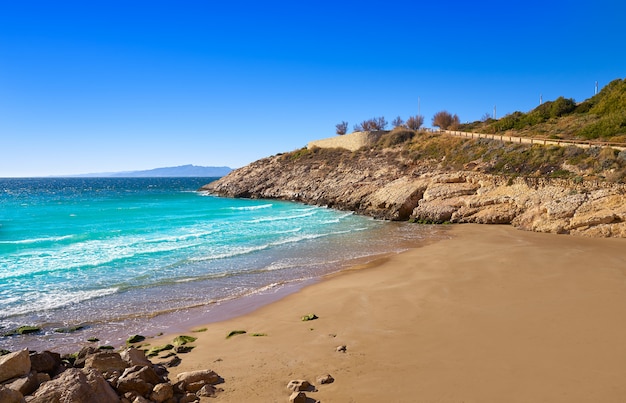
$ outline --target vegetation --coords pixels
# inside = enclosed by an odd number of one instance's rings
[[[582,140],[597,140],[620,143],[626,143],[626,81],[622,79],[617,79],[605,86],[598,94],[578,104],[571,98],[560,97],[553,101],[546,102],[527,113],[514,112],[496,120],[489,118],[460,126],[460,130],[488,133],[499,133],[507,135]]]
[[[146,339],[145,336],[141,335],[132,335],[134,336],[130,336],[126,341],[127,344],[132,344],[141,342],[145,340]]]
[[[457,128],[460,122],[459,117],[455,114],[453,115],[448,112],[444,110],[436,113],[433,117],[432,121],[432,125],[438,127],[443,130],[451,129],[453,130]]]
[[[342,135],[346,134],[348,126],[348,122],[342,121],[342,122],[336,125],[336,132],[338,135]]]
[[[164,351],[171,350],[175,347],[171,344],[167,344],[165,345],[152,347],[146,352],[146,356],[149,357],[153,357],[157,355],[161,352]]]
[[[518,137],[532,137],[548,139],[589,140],[597,141],[597,146],[591,148],[548,146],[506,143],[497,140],[457,138],[420,130],[425,119],[421,116],[412,116],[405,121],[399,116],[392,121],[393,130],[384,134],[374,146],[367,148],[378,154],[369,157],[383,157],[405,166],[423,163],[436,164],[443,169],[477,169],[488,173],[518,176],[564,178],[578,182],[584,179],[604,180],[617,183],[626,183],[626,152],[607,147],[616,144],[626,146],[626,80],[617,79],[605,86],[599,93],[583,102],[577,103],[571,98],[560,97],[553,101],[546,102],[526,113],[517,111],[495,120],[487,112],[479,121],[460,125],[459,117],[444,110],[436,113],[432,119],[433,126],[441,128]],[[313,149],[300,149],[282,156],[295,161],[301,159],[323,159],[337,163],[349,158],[360,158],[367,150],[351,154],[339,149]],[[387,123],[382,117],[367,120],[355,126],[355,130],[383,130]]]
[[[173,344],[176,346],[180,346],[184,345],[188,343],[191,343],[197,340],[197,338],[192,336],[180,335],[173,339]]]
[[[354,131],[376,131],[385,130],[388,124],[384,117],[380,116],[382,117],[369,119],[362,122],[354,126]]]
[[[236,335],[244,334],[248,333],[244,330],[232,330],[226,337],[226,339],[228,339]]]
[[[399,116],[397,116],[392,122],[392,126],[395,128],[404,126],[404,120]]]
[[[407,119],[406,123],[406,127],[412,130],[419,130],[423,124],[424,120],[424,117],[420,115],[415,115],[417,116],[412,116]]]
[[[309,321],[313,320],[318,319],[318,316],[314,314],[309,314],[301,317],[301,320],[304,321]]]
[[[60,328],[56,328],[55,327],[54,332],[59,333],[71,333],[79,331],[85,329],[85,326],[81,325],[77,325],[77,326],[66,327]]]

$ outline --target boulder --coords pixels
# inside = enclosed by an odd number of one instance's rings
[[[120,402],[120,398],[102,376],[99,372],[93,369],[86,369],[70,368],[52,380],[41,385],[37,391],[29,398],[29,403],[71,402],[74,403],[116,403]]]
[[[52,376],[57,371],[60,366],[62,362],[60,354],[47,351],[39,353],[34,353],[30,355],[31,369],[37,372],[47,373]]]
[[[184,384],[190,384],[201,381],[202,383],[214,385],[220,383],[222,380],[220,376],[212,370],[197,370],[199,371],[185,372],[178,374],[176,378],[178,382],[182,382]]]
[[[0,402],[5,403],[24,403],[25,401],[24,396],[19,392],[1,385],[0,386]]]
[[[107,351],[103,351],[86,356],[84,367],[87,368],[92,368],[97,370],[102,373],[102,372],[113,371],[123,371],[130,366],[129,363],[122,359],[121,355],[119,353]]]
[[[161,383],[156,385],[150,395],[150,399],[155,402],[160,403],[164,402],[174,396],[174,393],[172,385],[168,383]]]
[[[75,368],[80,368],[84,367],[85,361],[87,357],[88,356],[96,353],[101,350],[96,347],[92,346],[88,346],[82,348],[77,355],[77,356],[73,364]]]
[[[40,383],[36,372],[32,371],[29,374],[13,379],[9,382],[5,383],[4,387],[5,386],[13,390],[19,391],[24,396],[31,394],[39,387]]]
[[[195,394],[191,393],[186,393],[179,399],[179,403],[188,403],[197,402],[201,399]]]
[[[28,375],[31,369],[31,363],[28,350],[26,349],[19,351],[0,356],[0,383],[14,378]]]
[[[143,396],[147,396],[152,392],[155,385],[164,382],[164,380],[156,374],[154,370],[150,367],[138,366],[132,366],[134,367],[127,368],[118,380],[116,385],[118,393],[123,394],[129,392],[135,392],[139,395]]]
[[[129,366],[133,366],[137,365],[144,366],[149,366],[153,364],[148,359],[145,354],[145,352],[136,348],[128,348],[120,353],[121,358],[129,364]]]

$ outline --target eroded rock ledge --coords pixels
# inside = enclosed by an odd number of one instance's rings
[[[363,151],[351,153],[346,151],[325,149],[313,152],[293,153],[274,156],[257,161],[203,187],[202,190],[228,197],[279,199],[322,205],[388,220],[411,220],[427,222],[476,223],[487,224],[510,224],[520,229],[543,232],[601,237],[626,237],[626,190],[625,186],[598,182],[578,182],[562,179],[510,177],[485,174],[474,164],[469,164],[464,170],[452,171],[442,169],[432,162],[411,163],[403,159],[401,152]]]

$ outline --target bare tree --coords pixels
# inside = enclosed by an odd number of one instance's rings
[[[424,117],[421,115],[415,115],[417,116],[412,116],[407,119],[406,124],[407,127],[413,130],[418,130],[422,126],[424,121]]]
[[[433,117],[432,122],[433,126],[436,126],[443,130],[447,130],[448,129],[457,127],[460,123],[460,119],[456,114],[452,115],[448,112],[444,110],[436,113]]]
[[[404,122],[402,118],[399,116],[398,116],[392,121],[392,125],[394,128],[404,126]]]
[[[383,116],[378,118],[374,118],[365,120],[359,124],[354,126],[354,131],[372,131],[385,130],[388,123]]]
[[[348,122],[342,121],[342,122],[336,125],[336,133],[339,135],[345,135],[347,131],[348,126]]]
[[[367,120],[365,120],[360,124],[363,129],[363,131],[370,131],[375,130],[375,121],[371,119]]]
[[[388,123],[385,119],[384,116],[381,116],[381,117],[373,119],[374,123],[375,130],[385,130]]]

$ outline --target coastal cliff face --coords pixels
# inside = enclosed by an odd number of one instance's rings
[[[626,237],[626,188],[622,185],[561,179],[512,177],[482,173],[480,164],[468,164],[461,170],[451,170],[431,161],[416,162],[405,157],[402,150],[361,150],[354,152],[337,149],[319,149],[315,148],[266,158],[234,171],[219,180],[204,186],[202,190],[229,197],[280,199],[330,207],[388,220],[408,220],[433,223],[449,222],[454,223],[507,224],[518,228],[531,231],[601,237]]]

